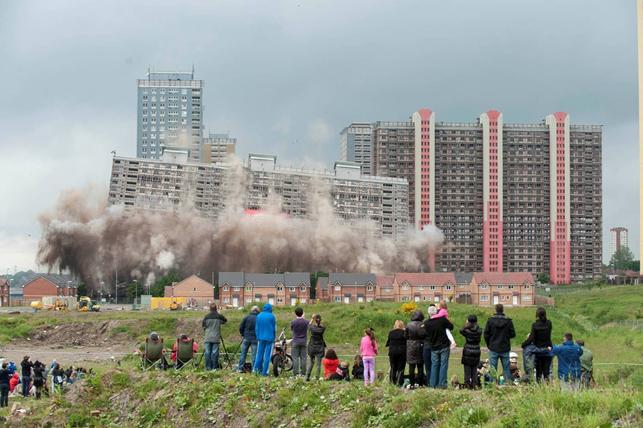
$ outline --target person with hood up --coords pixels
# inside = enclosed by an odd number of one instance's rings
[[[496,313],[487,321],[484,331],[484,338],[489,350],[489,355],[490,365],[497,373],[498,359],[500,359],[503,367],[503,375],[505,379],[511,379],[509,354],[511,349],[511,344],[510,340],[516,336],[513,321],[504,314],[504,308],[502,304],[496,304],[495,309]]]
[[[250,313],[244,317],[239,327],[239,332],[242,338],[242,342],[240,352],[240,357],[237,370],[243,373],[249,348],[251,351],[251,360],[252,368],[254,368],[254,363],[257,353],[257,340],[255,328],[256,328],[256,319],[260,309],[256,306],[253,306]]]
[[[310,381],[312,371],[316,361],[317,369],[316,379],[319,379],[321,371],[322,359],[324,357],[326,345],[324,338],[325,326],[321,324],[322,319],[319,314],[314,314],[309,324],[308,329],[310,333],[310,338],[308,342],[308,354],[309,358],[306,373],[306,380]]]
[[[210,311],[204,318],[202,322],[202,327],[205,333],[204,342],[205,370],[214,370],[219,368],[219,347],[221,339],[221,326],[227,322],[227,319],[217,311],[217,307],[214,303],[210,305]]]
[[[421,310],[415,310],[411,316],[411,320],[407,325],[405,330],[406,346],[406,358],[409,369],[409,379],[411,387],[417,387],[425,383],[423,365],[423,344],[425,336],[425,331],[422,325],[425,316]]]
[[[464,368],[464,384],[466,388],[473,389],[480,386],[477,371],[481,355],[480,343],[482,335],[482,331],[477,323],[477,319],[476,315],[469,315],[466,323],[459,333],[465,338],[465,344],[463,348],[461,361]]]
[[[266,303],[263,307],[261,313],[256,317],[255,328],[256,337],[258,342],[258,346],[256,358],[253,365],[253,371],[268,377],[269,368],[274,344],[276,336],[276,319],[272,312],[272,304]]]

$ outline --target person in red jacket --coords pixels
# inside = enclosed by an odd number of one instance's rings
[[[15,391],[16,386],[20,383],[20,379],[18,373],[14,373],[9,382],[9,392],[12,393]]]
[[[331,375],[335,374],[340,363],[336,353],[333,349],[329,348],[326,352],[322,363],[324,371],[324,379],[328,380],[331,376]]]
[[[171,360],[175,362],[176,364],[178,348],[178,344],[179,343],[175,342],[172,347]],[[179,337],[179,341],[183,343],[188,343],[192,340],[185,334],[183,334]],[[198,344],[195,340],[193,343],[193,352],[197,354],[198,348]]]

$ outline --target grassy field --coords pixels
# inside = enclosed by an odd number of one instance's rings
[[[227,371],[216,373],[191,372],[180,374],[169,372],[140,373],[133,357],[123,357],[119,369],[106,362],[93,364],[98,374],[82,385],[75,386],[65,395],[35,403],[31,401],[23,404],[31,410],[25,421],[10,417],[7,423],[25,426],[39,426],[48,422],[53,426],[201,426],[205,425],[232,426],[477,426],[507,427],[520,426],[642,426],[643,398],[643,338],[642,321],[643,286],[618,286],[556,294],[556,306],[547,309],[554,326],[554,341],[558,343],[565,330],[585,340],[594,353],[597,389],[571,394],[560,392],[555,385],[547,388],[529,387],[488,388],[480,392],[457,391],[401,391],[382,382],[367,390],[360,383],[340,384],[321,382],[306,383],[289,377],[263,379],[250,375],[241,376]],[[0,316],[0,342],[5,347],[36,340],[40,331],[58,326],[103,340],[102,334],[132,350],[152,330],[167,338],[168,347],[175,335],[186,332],[200,339],[200,321],[204,312],[145,312],[113,311],[101,313],[46,313]],[[398,303],[370,303],[351,305],[321,304],[305,306],[307,316],[320,312],[327,327],[326,342],[347,357],[356,354],[363,327],[372,326],[382,342],[396,319],[408,320]],[[507,314],[514,319],[517,335],[514,346],[519,349],[520,339],[528,334],[536,308],[507,308]],[[451,321],[459,328],[469,314],[476,314],[482,325],[491,314],[491,309],[452,304],[449,308]],[[239,342],[238,325],[247,310],[225,310],[229,321],[222,331],[230,351]],[[293,316],[291,308],[275,308],[279,327],[287,326]],[[458,350],[451,355],[450,374],[461,374]],[[377,372],[388,370],[386,357],[377,361]],[[7,417],[7,410],[1,410],[0,417]],[[455,333],[457,342],[462,345],[462,338]]]

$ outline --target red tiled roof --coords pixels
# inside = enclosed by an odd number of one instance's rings
[[[534,283],[533,275],[529,272],[474,272],[473,277],[474,281],[478,284],[484,281],[490,284],[498,284],[507,285],[529,283]]]
[[[435,272],[433,273],[396,273],[397,282],[401,284],[405,281],[412,285],[441,285],[449,283],[456,284],[455,274],[452,272]]]
[[[376,285],[379,287],[390,287],[392,284],[394,279],[394,275],[376,275]]]

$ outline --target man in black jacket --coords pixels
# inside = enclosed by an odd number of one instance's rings
[[[251,364],[254,364],[257,351],[257,341],[255,329],[256,319],[259,309],[257,306],[253,306],[250,313],[245,317],[243,319],[239,327],[239,332],[242,338],[243,338],[240,351],[240,359],[238,365],[238,371],[243,372],[249,347],[251,350]]]
[[[450,352],[450,347],[451,343],[446,333],[446,329],[453,330],[454,326],[446,317],[433,318],[438,312],[434,305],[429,308],[429,315],[430,319],[424,322],[424,328],[426,332],[426,338],[430,346],[431,352],[431,365],[430,381],[429,385],[434,388],[439,388],[446,389],[447,383],[448,364]]]
[[[505,379],[511,379],[509,355],[511,348],[510,340],[516,336],[513,321],[504,314],[504,308],[502,304],[495,305],[496,314],[487,321],[484,332],[484,338],[489,350],[489,363],[497,372],[498,360],[500,358],[503,368],[503,375]]]

